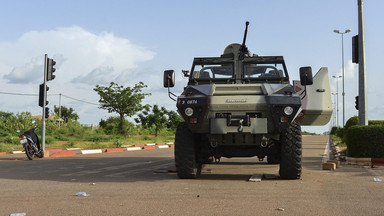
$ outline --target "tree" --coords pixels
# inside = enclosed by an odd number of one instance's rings
[[[134,115],[145,107],[141,103],[144,98],[148,95],[151,95],[148,93],[142,93],[142,88],[148,87],[142,82],[137,83],[133,88],[129,87],[125,87],[121,85],[111,82],[109,87],[107,87],[96,85],[95,91],[99,94],[100,98],[99,102],[100,106],[99,108],[107,110],[110,113],[114,112],[119,114],[120,120],[119,130],[123,135],[124,131],[123,128],[124,121],[124,117],[126,116],[130,117]]]
[[[33,121],[32,116],[30,112],[24,112],[18,113],[14,115],[13,113],[7,113],[1,112],[0,125],[0,136],[10,133],[12,134],[17,132],[17,130],[24,131],[25,131],[34,127],[36,127],[35,121]],[[6,116],[8,118],[3,118]]]
[[[111,116],[105,120],[103,119],[99,122],[99,126],[103,129],[106,134],[113,135],[118,134],[120,133],[119,128],[120,124],[120,120],[119,116]],[[128,133],[132,132],[134,128],[134,124],[125,119],[124,120],[124,129],[123,127],[124,133]]]
[[[11,117],[13,114],[14,113],[8,112],[6,112],[0,111],[0,120],[4,120]]]
[[[177,112],[173,111],[170,111],[166,114],[168,115],[168,119],[166,127],[173,130],[177,130],[176,129],[179,123],[184,121]]]
[[[153,127],[151,126],[155,127],[155,136],[158,136],[158,132],[162,129],[165,128],[171,128],[173,129],[177,127],[178,122],[180,122],[182,118],[178,117],[177,113],[173,111],[169,111],[164,107],[159,108],[159,106],[158,105],[154,105],[151,112],[150,107],[145,107],[144,111],[140,114],[139,113],[138,118],[135,118],[136,123],[141,123],[142,126],[146,128]]]
[[[78,114],[75,113],[73,108],[68,108],[64,106],[61,106],[61,108],[60,117],[59,115],[59,111],[60,107],[58,107],[54,106],[54,110],[55,114],[64,120],[65,124],[66,123],[70,120],[72,120],[77,121],[79,118]]]

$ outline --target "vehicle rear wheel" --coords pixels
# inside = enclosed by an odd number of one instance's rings
[[[177,128],[175,139],[175,163],[178,177],[182,179],[191,179],[198,178],[201,172],[202,164],[197,160],[196,147],[194,136],[190,130],[185,122],[180,122]]]
[[[281,155],[280,168],[279,173],[281,178],[286,179],[297,179],[301,177],[302,167],[302,137],[300,124],[296,122],[292,122],[285,131],[281,133],[280,139],[281,145]]]
[[[30,143],[28,143],[30,142],[26,143],[25,148],[25,152],[29,160],[33,160],[33,154],[34,156],[33,151],[33,149]]]

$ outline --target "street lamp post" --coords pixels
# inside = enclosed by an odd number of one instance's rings
[[[344,72],[345,74],[344,63],[344,52],[343,39],[343,35],[350,32],[350,30],[348,29],[343,32],[338,31],[340,30],[334,30],[335,33],[340,34],[341,34],[342,40],[342,86],[343,90],[342,94],[343,100],[343,127],[345,124],[345,94],[344,81],[345,83],[344,79],[345,75]]]
[[[337,112],[333,111],[333,126],[336,127],[337,127],[337,124],[336,113]],[[332,109],[336,110],[336,106],[337,108],[336,103],[337,105],[336,101],[337,93],[330,93],[334,96],[335,96],[333,100],[334,101],[333,106],[334,104],[334,108]]]
[[[342,77],[343,76],[333,76],[331,77],[336,78],[337,89],[336,94],[337,100],[336,104],[337,120],[337,127],[339,127],[339,113],[338,115],[339,111],[338,94],[339,92],[338,89],[338,79]]]

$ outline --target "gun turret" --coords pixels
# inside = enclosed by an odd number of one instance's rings
[[[239,59],[242,59],[240,60],[244,59],[245,55],[249,55],[249,53],[248,49],[245,44],[246,42],[247,33],[249,22],[250,21],[246,21],[246,26],[243,39],[243,42],[240,48]]]

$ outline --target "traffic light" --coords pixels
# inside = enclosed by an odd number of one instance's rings
[[[53,59],[48,58],[47,61],[48,59],[47,68],[47,81],[53,80],[55,77],[56,76],[52,74],[57,70],[54,67],[56,63]]]
[[[45,98],[47,97],[43,96],[48,94],[45,92],[45,95],[44,93],[44,84],[40,84],[39,91],[39,106],[42,107],[44,106],[44,101],[45,101],[45,105],[47,105],[49,102],[44,99],[47,99]],[[46,86],[46,91],[47,91],[50,89],[48,88],[50,87]]]
[[[359,110],[359,96],[356,96],[355,99],[355,106],[356,110]]]
[[[353,63],[357,63],[358,65],[359,61],[359,57],[358,42],[358,35],[356,35],[352,37],[352,61]]]
[[[49,107],[45,107],[45,118],[48,119],[49,115]]]

